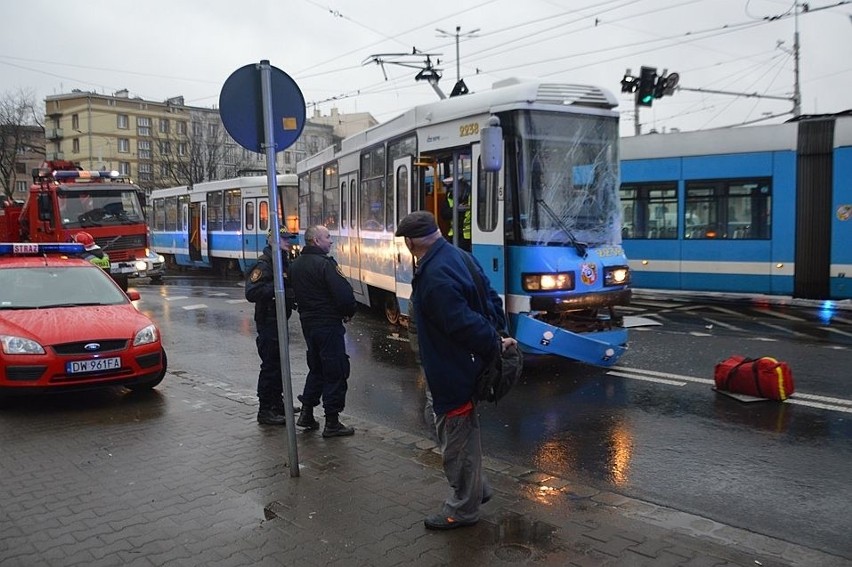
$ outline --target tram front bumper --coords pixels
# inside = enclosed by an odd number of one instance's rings
[[[518,315],[515,333],[515,337],[522,346],[524,351],[536,354],[546,354],[555,355],[599,366],[613,366],[627,349],[627,330],[622,328],[590,333],[574,333],[549,324],[522,313]]]

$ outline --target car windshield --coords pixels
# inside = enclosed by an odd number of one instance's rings
[[[114,188],[105,188],[94,186],[74,189],[63,188],[57,194],[62,223],[64,228],[83,228],[101,226],[110,226],[139,223],[143,217],[142,210],[136,190],[118,187]]]
[[[94,266],[67,266],[51,267],[14,267],[0,269],[0,310],[19,309],[38,309],[56,307],[69,307],[99,305],[117,305],[129,302],[125,294],[115,285],[104,271]]]

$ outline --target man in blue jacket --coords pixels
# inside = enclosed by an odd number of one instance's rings
[[[428,516],[424,521],[425,528],[446,530],[472,525],[479,521],[480,505],[490,499],[492,491],[483,475],[479,420],[473,400],[475,378],[489,361],[515,340],[510,338],[502,339],[497,329],[505,329],[505,318],[501,299],[491,287],[480,266],[476,263],[488,297],[487,305],[481,307],[477,287],[462,255],[468,253],[455,247],[443,238],[433,215],[427,211],[417,211],[408,215],[401,221],[395,235],[405,238],[405,244],[417,260],[412,295],[421,361],[433,399],[437,433],[442,450],[444,471],[453,493],[446,499],[440,513]]]
[[[322,436],[327,438],[354,435],[354,429],[339,422],[339,414],[344,409],[350,365],[344,342],[345,329],[344,322],[348,322],[355,313],[356,303],[353,290],[334,259],[328,255],[333,241],[326,226],[318,225],[307,228],[305,235],[305,246],[290,266],[289,281],[294,291],[302,328],[307,347],[308,373],[302,395],[297,396],[302,403],[301,414],[296,425],[309,429],[318,429],[319,425],[313,414],[313,408],[322,402],[326,420]]]

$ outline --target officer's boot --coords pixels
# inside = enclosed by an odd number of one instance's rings
[[[300,416],[296,423],[297,426],[310,430],[314,430],[319,429],[319,422],[314,418],[313,411],[313,406],[307,405],[303,403],[300,414]]]
[[[354,435],[354,428],[346,426],[340,422],[338,414],[326,414],[325,416],[326,420],[324,429],[322,435],[325,438]]]
[[[274,404],[269,404],[261,403],[257,417],[258,423],[266,425],[286,425],[286,419],[282,408],[280,408]]]

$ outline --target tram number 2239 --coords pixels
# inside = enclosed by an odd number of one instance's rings
[[[480,126],[477,122],[471,123],[463,124],[459,126],[459,133],[460,137],[464,137],[469,136],[478,135],[480,130]]]

